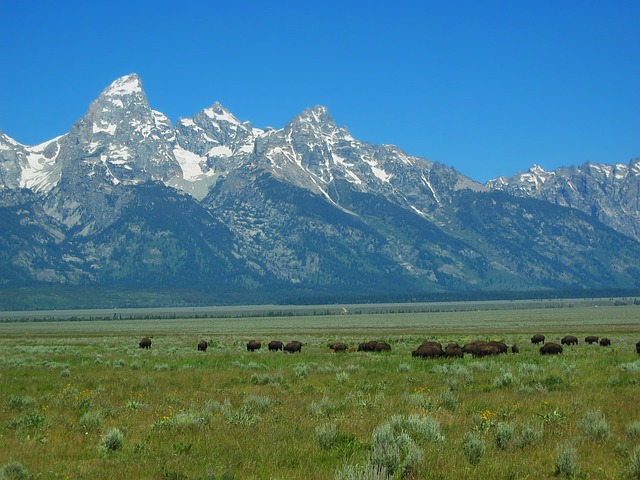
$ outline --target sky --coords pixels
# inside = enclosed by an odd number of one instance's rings
[[[151,107],[175,121],[191,116],[218,101],[242,121],[249,120],[256,127],[281,128],[309,106],[325,105],[338,126],[345,126],[356,139],[375,144],[393,144],[414,155],[450,166],[480,183],[502,175],[511,176],[537,164],[548,170],[588,162],[616,164],[640,157],[640,0],[406,1],[216,1],[98,1],[0,0],[0,130],[22,144],[35,145],[67,132],[108,84],[125,74],[138,73]]]

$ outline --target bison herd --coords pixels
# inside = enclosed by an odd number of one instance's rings
[[[425,341],[412,352],[412,356],[419,358],[463,358],[465,353],[470,354],[475,358],[489,356],[493,356],[506,353],[510,350],[514,354],[520,351],[518,345],[514,344],[509,347],[503,342],[493,341],[476,340],[460,346],[456,343],[449,343],[443,348],[442,344],[434,341]],[[531,343],[535,345],[542,344],[538,351],[542,355],[552,355],[564,353],[562,345],[570,346],[579,344],[578,339],[575,335],[566,335],[560,340],[560,344],[553,342],[545,342],[546,338],[542,333],[531,336]],[[299,341],[292,341],[286,344],[278,340],[273,340],[268,343],[268,351],[282,351],[290,353],[301,352],[303,344]],[[386,352],[391,350],[391,344],[381,341],[369,341],[358,344],[357,352]],[[595,344],[605,347],[612,345],[610,339],[605,337],[587,336],[584,342],[590,345]],[[333,342],[328,345],[329,352],[338,352],[356,351],[356,347],[350,347],[342,342]],[[246,345],[247,351],[253,352],[261,348],[261,342],[257,340],[249,340]],[[139,347],[143,349],[151,348],[152,340],[144,336],[139,343]],[[197,351],[207,352],[208,341],[202,340],[197,343]],[[640,340],[636,345],[636,352],[640,355]]]

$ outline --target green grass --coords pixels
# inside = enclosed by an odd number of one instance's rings
[[[583,478],[637,478],[640,411],[637,406],[640,371],[635,345],[640,338],[640,306],[584,306],[569,308],[537,308],[448,312],[172,320],[35,322],[0,324],[0,467],[19,465],[34,478],[265,479],[383,478],[382,469],[398,478],[552,478],[556,473]],[[464,343],[477,338],[501,340],[519,345],[521,353],[478,359],[414,360],[410,353],[424,340]],[[578,335],[581,344],[566,348],[562,356],[540,356],[529,339],[535,332],[557,341],[567,333]],[[390,342],[391,353],[329,353],[327,344],[340,340],[351,346],[372,339]],[[302,353],[267,352],[266,343],[273,339],[303,341]],[[612,347],[588,346],[581,341],[588,334],[611,337]],[[263,349],[252,353],[246,351],[247,340],[262,339]],[[143,335],[154,340],[150,351],[137,348]],[[200,338],[211,342],[206,353],[195,351]]]

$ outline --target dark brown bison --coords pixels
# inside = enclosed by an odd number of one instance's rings
[[[497,355],[508,351],[508,347],[504,342],[477,340],[464,345],[462,349],[464,353],[471,353],[475,358],[480,357]]]
[[[456,343],[450,343],[445,347],[444,352],[444,356],[447,358],[462,358],[464,357],[464,353],[461,347]]]
[[[640,341],[636,343],[636,351],[639,355],[640,354]]]
[[[286,352],[292,353],[297,352],[301,352],[302,343],[298,341],[293,341],[288,343],[282,348]]]
[[[513,354],[519,353],[519,346],[515,343],[511,346],[511,350]]]
[[[283,345],[282,341],[274,340],[269,342],[268,346],[268,350],[271,351],[282,351],[283,349]]]
[[[542,346],[539,350],[541,355],[554,354],[560,354],[564,351],[561,345],[553,342],[549,342]]]
[[[596,336],[587,336],[585,339],[585,343],[591,344],[596,343],[598,343],[599,338]]]
[[[578,339],[576,336],[570,335],[566,335],[568,336],[564,336],[561,340],[561,344],[564,345],[578,345]]]
[[[438,358],[444,355],[444,352],[440,343],[436,342],[428,341],[424,341],[418,348],[412,352],[412,356],[422,358]]]
[[[329,344],[328,348],[334,352],[346,352],[347,350],[347,345],[341,342],[336,342]]]
[[[208,344],[205,340],[201,340],[197,345],[197,350],[199,351],[206,352],[207,348],[208,348]]]
[[[376,345],[379,343],[376,341],[371,341],[367,342],[364,342],[359,344],[357,351],[375,351]]]
[[[599,342],[600,346],[606,347],[611,345],[611,343],[610,339],[609,339],[605,337],[601,338]]]
[[[250,340],[247,344],[246,346],[248,351],[252,352],[261,348],[261,342],[256,340]]]
[[[139,347],[144,349],[148,349],[151,348],[152,342],[149,338],[145,337],[139,343]]]
[[[539,343],[545,343],[545,336],[540,334],[537,334],[532,336],[531,341],[532,343],[537,345]]]
[[[391,345],[386,342],[377,342],[375,347],[373,351],[378,352],[391,351]]]

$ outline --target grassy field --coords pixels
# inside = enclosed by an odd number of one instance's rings
[[[274,479],[479,478],[504,479],[574,478],[621,479],[640,478],[640,359],[634,348],[640,337],[640,305],[613,306],[586,302],[574,305],[446,311],[347,315],[1,323],[0,333],[0,478],[85,479],[141,478],[158,479]],[[483,358],[420,360],[410,354],[423,340],[464,343],[476,339],[495,339],[520,345],[520,353]],[[571,333],[580,339],[579,346],[565,347],[562,356],[541,356],[529,340],[533,333],[544,333],[551,342]],[[340,340],[352,346],[371,339],[390,342],[393,351],[384,353],[352,352],[340,354],[328,352],[327,343]],[[266,345],[271,339],[303,341],[302,353],[268,352]],[[582,339],[588,334],[610,337],[611,347],[589,346]],[[247,353],[247,340],[262,340],[262,350]],[[143,335],[154,341],[150,351],[137,348]],[[195,351],[200,338],[210,342],[207,352]]]

